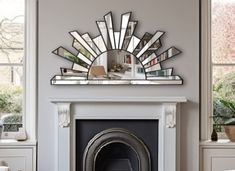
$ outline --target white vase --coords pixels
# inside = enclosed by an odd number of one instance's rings
[[[27,139],[27,137],[26,132],[24,128],[19,128],[19,132],[16,134],[15,139],[19,141],[23,141]]]

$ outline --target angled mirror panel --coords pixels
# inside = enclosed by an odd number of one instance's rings
[[[105,52],[107,50],[104,42],[102,36],[99,36],[93,39],[93,40],[95,44],[99,49],[100,52],[101,50],[101,53]]]
[[[148,64],[149,63],[158,56],[154,53],[152,53],[152,54],[146,57],[147,58],[143,60],[142,63],[144,65]]]
[[[75,55],[66,49],[62,47],[61,47],[57,48],[57,49],[53,51],[53,53],[70,61],[72,62],[80,65],[87,68],[88,66],[85,62],[80,59]]]
[[[173,71],[173,68],[167,68],[169,69],[155,70],[157,71],[148,72],[147,75],[148,78],[158,77],[171,76]]]
[[[148,33],[143,34],[145,35],[140,39],[140,41],[133,52],[134,55],[136,56],[140,51],[147,43],[152,37],[152,34]]]
[[[90,60],[94,60],[95,58],[91,55],[89,51],[84,48],[78,41],[74,39],[72,46],[77,50],[79,54],[81,54],[85,57]]]
[[[88,68],[82,66],[78,64],[74,63],[72,69],[75,70],[83,72],[88,72]]]
[[[177,55],[181,53],[181,51],[174,47],[172,47],[170,48],[159,55],[155,58],[154,58],[149,62],[153,62],[156,63],[156,64],[164,61]],[[148,62],[147,64],[143,64],[145,65],[149,64]]]
[[[114,35],[113,26],[112,13],[111,12],[106,15],[104,17],[106,23],[107,31],[108,29],[109,38],[111,43],[112,49],[115,49],[116,48],[115,44],[115,40]]]
[[[70,31],[72,32],[68,32],[85,48],[93,57],[97,57],[97,54],[95,52],[89,45],[82,37],[77,31]]]
[[[126,32],[126,33],[123,44],[123,48],[122,49],[126,50],[127,49],[130,42],[132,36],[134,32],[138,22],[136,21],[129,21],[128,26]]]
[[[108,37],[108,32],[106,24],[104,21],[98,21],[95,23],[97,23],[99,30],[99,31],[104,42],[106,47],[109,48],[110,48],[110,43]]]
[[[124,40],[124,39],[128,25],[130,19],[131,13],[131,12],[127,13],[122,15],[121,23],[120,38],[119,45],[119,49],[122,49],[123,44]]]
[[[88,33],[86,33],[82,35],[82,37],[89,45],[96,53],[98,55],[102,52],[98,49],[100,48],[97,48],[97,47]]]
[[[140,41],[140,39],[138,37],[134,36],[132,36],[129,44],[127,50],[128,52],[133,53],[133,52],[136,48]]]
[[[92,63],[92,61],[90,60],[81,53],[80,53],[76,56],[83,61],[87,64],[88,64],[88,68]]]
[[[160,38],[164,33],[165,32],[157,31],[154,35],[146,44],[136,56],[139,58],[139,57],[143,55],[145,51],[146,51]]]
[[[144,70],[147,72],[156,71],[157,70],[161,70],[161,65],[160,64],[156,64],[154,65],[149,67]]]
[[[120,36],[120,32],[114,32],[115,41],[115,45],[116,45],[115,49],[118,49],[119,42]]]
[[[83,78],[81,79],[86,79],[87,77],[87,72],[83,72],[81,71],[75,70],[68,68],[61,68],[61,74],[64,76],[77,76]]]

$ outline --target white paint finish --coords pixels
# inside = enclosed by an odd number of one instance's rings
[[[24,72],[25,76],[24,85],[25,92],[24,90],[24,99],[25,97],[24,104],[23,113],[25,113],[25,115],[23,115],[23,123],[27,132],[28,136],[28,138],[32,140],[36,140],[36,113],[37,100],[36,96],[37,90],[37,20],[36,22],[37,14],[37,0],[26,0],[25,3],[26,16],[25,21],[25,54],[24,66],[25,64]]]
[[[202,171],[217,171],[234,170],[235,168],[235,164],[234,166],[235,160],[235,149],[233,148],[220,148],[214,149],[208,148],[210,149],[204,148],[202,148]]]
[[[59,125],[58,130],[58,141],[57,141],[55,146],[57,147],[58,153],[58,161],[56,163],[58,170],[59,171],[71,171],[71,167],[70,164],[71,160],[70,155],[70,127],[60,127]],[[75,158],[74,156],[73,160]]]
[[[155,97],[151,96],[138,96],[120,97],[114,96],[112,97],[102,97],[96,98],[98,97],[90,98],[86,97],[80,98],[57,98],[50,98],[50,101],[48,101],[53,103],[70,102],[93,102],[104,103],[102,102],[109,103],[114,103],[133,102],[137,103],[136,102],[140,103],[149,102],[160,103],[175,102],[179,103],[183,102],[187,102],[187,101],[186,97],[182,96],[175,97],[167,96],[159,96]]]
[[[36,147],[34,146],[15,146],[17,145],[9,147],[1,146],[0,147],[0,159],[1,163],[9,167],[11,171],[36,171]]]
[[[201,147],[212,148],[222,148],[220,147],[224,148],[228,147],[235,148],[235,142],[231,142],[229,139],[220,139],[217,141],[210,141],[212,140],[201,141],[200,144]]]
[[[148,110],[142,109],[140,114],[131,112],[127,109],[138,110],[139,105],[139,101],[135,103],[135,98],[129,99],[125,102],[117,101],[116,103],[114,98],[111,102],[115,106],[111,107],[115,110],[118,110],[119,116],[114,112],[110,112],[110,109],[106,107],[108,103],[104,101],[98,101],[100,105],[98,110],[96,103],[93,102],[98,99],[89,99],[89,101],[68,101],[67,104],[72,103],[80,108],[78,109],[83,108],[83,112],[78,110],[72,113],[65,113],[69,116],[64,117],[67,122],[66,118],[73,118],[72,122],[65,127],[59,127],[57,136],[59,141],[57,143],[58,151],[56,154],[58,155],[58,162],[57,164],[59,171],[71,171],[71,167],[74,171],[75,165],[75,155],[74,151],[75,147],[75,143],[73,142],[75,139],[75,119],[97,119],[95,120],[103,119],[144,119],[159,120],[159,148],[158,146],[159,152],[159,166],[158,170],[163,171],[167,170],[176,171],[177,164],[176,153],[177,155],[176,142],[177,142],[176,135],[176,120],[177,112],[176,108],[178,103],[182,102],[186,102],[186,98],[174,98],[179,100],[169,103],[164,103],[160,101],[151,101],[145,102],[141,105],[141,109],[144,106],[148,108]],[[58,98],[56,103],[54,100],[52,102],[57,104],[58,125],[56,126],[57,128],[61,121],[60,115],[61,111],[60,110],[64,111],[63,105]],[[91,110],[87,110],[93,107],[96,109],[95,111]],[[73,133],[70,132],[70,128],[72,128]],[[71,143],[70,140],[74,140]],[[72,147],[69,145],[72,144]],[[172,98],[168,98],[171,99],[172,102]]]
[[[0,148],[6,147],[6,148],[14,146],[20,146],[18,147],[23,146],[36,146],[36,141],[29,140],[25,141],[19,141],[12,139],[0,139]]]
[[[159,96],[185,96],[188,100],[187,104],[182,104],[181,109],[181,124],[180,133],[181,137],[180,141],[181,151],[181,166],[180,171],[199,171],[199,4],[198,0],[179,0],[175,1],[169,0],[148,0],[144,1],[140,0],[120,1],[115,1],[99,0],[99,2],[89,1],[76,1],[68,0],[64,1],[48,0],[40,0],[39,5],[39,19],[38,66],[38,142],[38,171],[58,171],[55,166],[56,157],[54,143],[55,145],[55,125],[54,106],[49,102],[51,98],[92,98],[109,97],[150,96],[154,97]],[[162,30],[167,32],[163,39],[164,46],[161,49],[176,45],[183,53],[176,57],[164,63],[167,67],[174,67],[174,72],[182,76],[184,80],[184,85],[156,86],[153,85],[149,86],[145,85],[141,86],[135,85],[131,86],[125,85],[96,86],[98,85],[80,86],[51,86],[49,82],[53,75],[58,74],[60,66],[67,67],[71,67],[71,63],[61,58],[52,55],[50,52],[60,45],[71,46],[72,38],[67,32],[78,28],[81,33],[90,32],[92,38],[99,34],[95,22],[100,19],[107,11],[112,11],[115,21],[114,25],[119,26],[119,18],[121,14],[129,11],[133,11],[133,19],[139,21],[138,26],[135,32],[139,37],[147,31],[153,33],[157,30]],[[95,6],[95,10],[91,10],[87,13],[87,9]],[[112,111],[114,106],[110,103],[108,106]],[[118,31],[119,27],[114,29]]]
[[[164,107],[165,119],[165,123],[167,128],[174,128],[176,125],[176,103],[172,103],[166,104],[165,102]]]
[[[68,127],[70,123],[70,103],[57,103],[58,117],[58,123],[60,127]]]

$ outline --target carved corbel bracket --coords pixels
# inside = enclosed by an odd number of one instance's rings
[[[58,122],[59,126],[63,128],[64,127],[68,127],[70,123],[70,104],[72,103],[56,103],[58,112]]]
[[[164,106],[165,122],[165,126],[168,128],[174,128],[176,125],[176,109],[177,103],[165,103]]]

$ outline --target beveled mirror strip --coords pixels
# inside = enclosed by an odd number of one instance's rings
[[[161,68],[160,64],[156,64],[150,67],[145,69],[145,72],[149,72],[159,70],[161,70]]]
[[[154,58],[149,62],[154,61],[156,64],[162,62],[179,54],[181,53],[181,51],[174,47],[172,47],[163,52],[155,58]],[[145,63],[144,65],[146,65]]]
[[[158,50],[162,45],[160,39],[159,39],[147,50],[150,51],[154,51],[154,52],[158,51]]]
[[[173,68],[168,68],[166,69],[158,70],[150,72],[148,72],[147,71],[146,76],[151,79],[153,77],[167,76],[171,76],[173,72]]]
[[[152,53],[152,54],[147,57],[147,58],[142,61],[143,66],[144,65],[148,63],[157,57],[158,56],[154,53]]]
[[[94,56],[92,57],[95,57],[96,59],[97,55],[95,52],[89,45],[81,36],[77,31],[72,31],[70,32],[69,33],[84,47],[84,48],[89,51],[90,54]]]
[[[148,48],[150,48],[161,36],[165,33],[161,31],[157,31],[154,35],[148,42],[141,50],[136,56],[138,57],[136,58],[138,58],[143,55],[144,52],[148,50]]]
[[[130,19],[131,13],[132,12],[127,12],[129,13],[122,14],[121,24],[120,37],[119,45],[119,49],[122,49],[123,44],[124,40],[124,39],[128,25]]]
[[[117,84],[128,85],[171,85],[182,84],[183,81],[182,80],[179,76],[174,76],[160,77],[156,77],[152,79],[148,80],[84,80],[83,77],[77,78],[78,77],[68,76],[61,76],[55,75],[51,80],[51,84],[56,85],[78,85],[76,84],[85,85],[100,85],[98,84],[105,85],[113,85]]]
[[[153,36],[153,35],[147,32],[142,36],[142,39],[141,37],[140,41],[137,46],[133,52],[134,55],[136,56],[147,43]]]
[[[89,66],[86,64],[88,63],[86,63],[80,59],[75,55],[74,54],[63,47],[60,47],[58,48],[51,53],[53,53],[72,62],[82,66],[85,67]]]
[[[64,76],[74,76],[83,77],[87,77],[87,72],[83,72],[76,70],[75,70],[68,68],[61,68],[61,74]]]
[[[127,49],[128,52],[133,53],[133,52],[138,44],[139,44],[140,40],[139,38],[133,35],[131,38],[130,42]]]
[[[77,50],[80,55],[80,52],[83,56],[90,60],[94,60],[95,58],[90,54],[88,50],[86,50],[75,38],[72,45],[72,47],[73,47]]]
[[[108,36],[108,32],[106,24],[104,21],[96,21],[97,25],[98,25],[99,31],[101,35],[106,47],[108,48],[109,46]]]
[[[75,70],[76,70],[84,72],[88,72],[88,68],[86,68],[78,64],[74,63],[72,69]]]
[[[78,53],[77,57],[89,65],[93,64],[92,63],[90,60],[81,53]]]
[[[111,12],[106,15],[104,17],[106,23],[106,27],[108,31],[109,37],[111,43],[112,49],[115,49],[116,48],[115,44],[114,33],[113,28],[112,13]]]
[[[88,33],[86,33],[82,35],[83,38],[90,46],[96,53],[98,55],[101,53],[98,47],[97,47]]]
[[[122,49],[125,50],[127,49],[130,42],[132,36],[135,30],[138,23],[137,21],[129,21],[126,33],[124,40],[124,43]]]
[[[115,41],[116,49],[118,49],[119,41],[120,36],[120,32],[114,32]]]
[[[93,39],[94,42],[101,52],[102,53],[106,51],[107,51],[105,44],[101,35]]]
[[[178,76],[163,76],[159,77],[152,77],[147,80],[151,81],[155,80],[153,81],[157,80],[159,81],[162,80],[169,80],[167,81],[176,80],[181,80],[181,84],[182,82],[182,81],[180,77]]]

